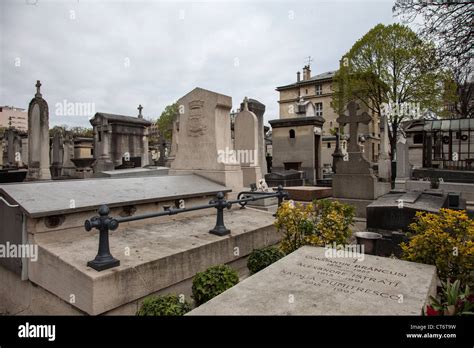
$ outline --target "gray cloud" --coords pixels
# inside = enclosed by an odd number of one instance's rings
[[[55,116],[55,105],[64,101],[95,104],[95,110],[136,116],[138,104],[143,104],[146,118],[157,118],[165,107],[197,86],[232,96],[235,109],[245,96],[257,99],[267,105],[266,120],[278,117],[278,94],[274,87],[294,82],[297,70],[301,70],[306,56],[312,55],[312,74],[336,69],[341,56],[372,27],[379,23],[392,23],[392,1],[327,1],[297,2],[243,1],[223,2],[115,1],[81,1],[9,0],[0,2],[0,104],[26,108],[35,91],[34,85],[37,79],[42,80],[42,92],[50,107],[50,126],[61,124],[89,126],[88,116]],[[21,66],[15,66],[20,58]]]

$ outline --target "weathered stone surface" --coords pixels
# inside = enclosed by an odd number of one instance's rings
[[[285,187],[285,191],[287,191],[289,195],[289,199],[299,201],[303,201],[310,202],[316,199],[321,199],[331,197],[332,193],[332,189],[327,187],[300,186],[294,187]]]
[[[354,258],[330,258],[325,256],[326,249],[306,246],[278,261],[192,311],[188,315],[421,315],[422,309],[429,297],[436,292],[436,270],[434,266],[368,255],[361,261]]]
[[[106,202],[111,207],[122,205],[126,203],[131,204],[144,203],[150,201],[166,200],[172,198],[184,198],[191,196],[204,195],[221,191],[226,192],[231,191],[223,186],[195,175],[183,176],[137,177],[128,178],[106,179],[71,180],[4,185],[0,186],[0,195],[8,197],[10,202],[20,205],[23,211],[32,217],[46,216],[88,210],[92,207],[97,207]],[[71,199],[74,203],[72,208]]]
[[[119,267],[99,272],[87,267],[86,262],[93,259],[97,251],[99,236],[97,232],[86,232],[79,228],[48,233],[38,233],[34,235],[34,241],[39,247],[38,262],[29,262],[29,279],[68,303],[72,293],[76,297],[73,306],[89,314],[99,314],[109,311],[193,277],[197,273],[217,264],[226,264],[244,257],[254,249],[272,245],[278,242],[280,238],[273,225],[274,218],[271,213],[257,211],[249,209],[234,209],[225,212],[225,224],[231,231],[230,235],[221,237],[210,234],[208,230],[215,225],[216,219],[215,211],[208,210],[208,214],[197,217],[182,217],[178,215],[171,221],[160,223],[153,221],[141,225],[121,224],[118,229],[110,234],[110,247],[112,255],[120,259],[121,263]]]
[[[250,187],[251,184],[256,184],[262,177],[259,150],[259,134],[258,121],[257,117],[253,112],[249,111],[247,98],[244,99],[244,108],[237,114],[234,124],[235,143],[234,147],[238,154],[240,153],[243,158],[240,158],[240,164],[242,165],[243,177],[243,183],[244,187]]]
[[[369,205],[367,207],[367,229],[374,231],[382,230],[391,231],[395,231],[399,230],[408,231],[409,224],[412,223],[417,211],[421,211],[433,213],[438,213],[440,208],[446,207],[447,194],[442,192],[435,193],[431,193],[415,191],[411,191],[406,193],[402,192],[398,192],[390,193],[380,197]]]
[[[219,161],[219,153],[232,150],[230,119],[230,111],[232,104],[231,97],[200,88],[196,88],[177,101],[180,111],[178,118],[173,128],[174,145],[172,145],[171,156],[172,160],[170,174],[179,174],[189,172],[203,176],[237,191],[243,187],[241,165]]]
[[[168,174],[170,168],[164,167],[157,166],[159,167],[134,168],[100,172],[94,174],[94,177],[123,178],[128,177],[156,176],[163,176]]]
[[[36,85],[37,91],[34,98],[30,102],[28,110],[28,156],[28,171],[27,180],[47,180],[51,179],[50,168],[49,139],[49,114],[47,101],[44,100],[40,91],[41,84],[38,80]]]

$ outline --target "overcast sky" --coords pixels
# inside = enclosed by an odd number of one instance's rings
[[[311,69],[313,75],[338,68],[338,61],[357,39],[378,23],[390,24],[394,22],[391,10],[394,1],[217,1],[103,1],[1,0],[0,5],[0,104],[26,108],[34,93],[36,80],[41,80],[43,96],[49,104],[51,127],[60,124],[90,126],[88,119],[93,115],[56,115],[57,103],[90,103],[96,111],[136,116],[138,104],[143,104],[145,118],[156,119],[167,104],[171,104],[197,86],[231,96],[235,109],[246,95],[266,104],[265,120],[278,118],[278,94],[275,87],[295,82],[297,71],[302,69],[307,55],[312,57]]]

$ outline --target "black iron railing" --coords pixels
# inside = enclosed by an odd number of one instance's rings
[[[85,222],[84,226],[86,231],[90,231],[94,228],[99,230],[99,244],[98,253],[94,260],[88,262],[86,265],[98,271],[120,266],[120,261],[111,255],[109,245],[109,232],[117,229],[120,223],[140,220],[182,213],[211,208],[216,208],[217,212],[216,225],[208,232],[220,236],[224,236],[230,234],[231,230],[225,227],[224,220],[224,210],[231,208],[233,204],[239,204],[243,209],[248,202],[274,197],[278,198],[278,207],[284,199],[288,197],[288,193],[284,191],[281,184],[274,193],[248,191],[239,193],[236,200],[226,200],[223,192],[219,192],[216,196],[216,199],[211,200],[208,204],[185,208],[173,208],[169,206],[164,206],[164,211],[134,216],[122,217],[114,218],[109,216],[110,210],[107,205],[102,205],[98,210],[99,216],[95,216]]]

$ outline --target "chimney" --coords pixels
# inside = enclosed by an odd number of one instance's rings
[[[303,71],[303,81],[309,80],[311,77],[311,71],[309,65],[305,65],[307,66],[304,66]]]
[[[300,76],[301,74],[298,70],[297,75],[297,82],[300,82]]]

